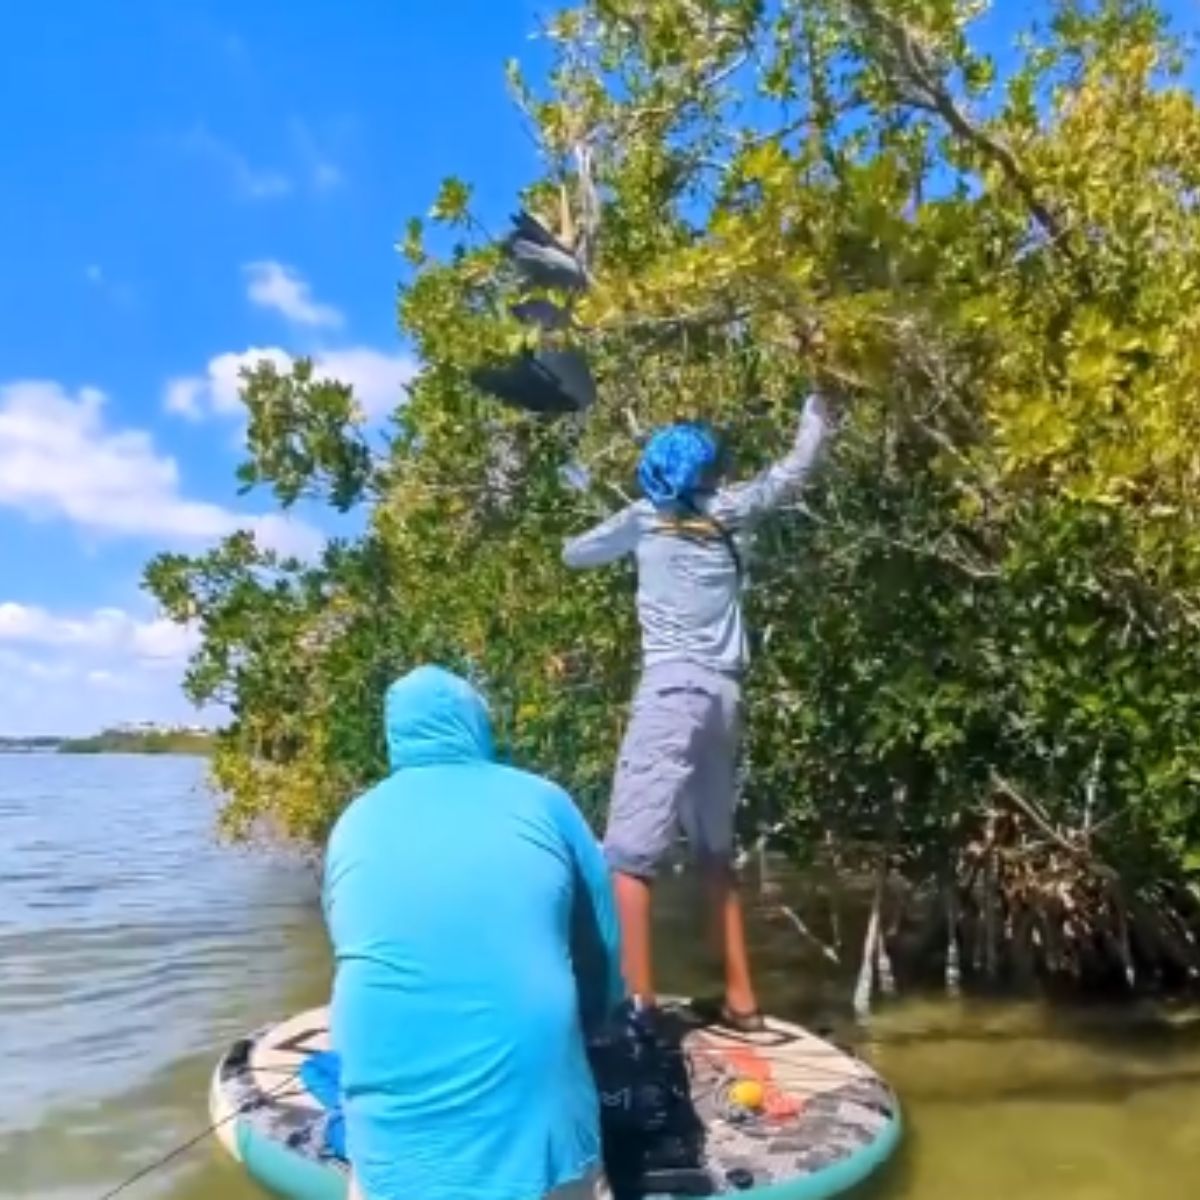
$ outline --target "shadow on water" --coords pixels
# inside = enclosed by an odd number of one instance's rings
[[[0,845],[0,1064],[0,1197],[91,1200],[205,1127],[208,1075],[219,1052],[239,1033],[325,999],[329,964],[312,873],[305,866],[221,849],[211,839],[213,809],[194,760],[0,758],[0,803],[6,830]],[[751,915],[752,948],[765,1008],[823,1030],[870,1061],[898,1088],[907,1132],[897,1158],[855,1200],[1122,1200],[1146,1194],[1191,1195],[1200,1176],[1200,1022],[1192,1013],[1165,1014],[1155,1007],[1070,1009],[1029,1002],[950,1001],[939,995],[909,995],[882,1008],[865,1028],[848,1018],[856,961],[834,969],[788,927],[757,911]],[[664,990],[709,994],[718,975],[702,936],[690,880],[670,880],[662,888],[657,952]],[[121,1200],[263,1200],[211,1140],[124,1194]],[[803,896],[803,880],[783,878],[785,893]]]

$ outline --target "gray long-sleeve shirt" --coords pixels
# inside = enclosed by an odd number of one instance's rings
[[[730,548],[709,516],[728,532],[744,562],[756,521],[797,493],[812,472],[829,426],[823,403],[815,396],[806,403],[790,453],[752,479],[697,498],[699,516],[689,519],[661,513],[647,499],[631,504],[602,523],[565,544],[562,559],[572,569],[606,565],[632,553],[636,558],[638,577],[637,604],[645,669],[669,661],[684,661],[728,675],[739,675],[749,656],[741,602],[742,580]]]

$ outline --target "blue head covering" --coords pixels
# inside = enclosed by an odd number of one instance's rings
[[[676,503],[689,501],[697,491],[705,473],[717,465],[719,458],[718,443],[712,432],[704,425],[689,422],[669,426],[654,432],[644,450],[638,468],[638,481],[646,497],[658,508],[669,507]]]
[[[424,664],[392,683],[385,696],[385,729],[389,761],[392,771],[403,768],[493,759],[492,734],[487,706],[482,696],[468,681],[446,669]]]

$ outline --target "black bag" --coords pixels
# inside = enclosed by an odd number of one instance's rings
[[[662,1194],[708,1196],[715,1191],[711,1177],[704,1168],[704,1128],[692,1102],[686,1056],[682,1045],[683,1027],[666,1015],[657,1014],[652,1022],[641,1013],[628,1013],[588,1047],[601,1105],[601,1128],[606,1172],[615,1194],[620,1198]]]
[[[508,404],[534,412],[554,414],[581,412],[590,407],[596,398],[596,387],[584,356],[577,351],[541,349],[535,352],[528,352],[500,364],[484,366],[472,371],[470,377],[473,384]]]
[[[485,363],[469,373],[473,385],[512,406],[538,413],[554,415],[585,412],[596,401],[597,389],[585,354],[578,348],[548,344],[498,361]],[[574,255],[534,218],[523,211],[513,218],[514,229],[502,246],[524,282],[535,287],[555,287],[575,293],[586,289],[586,276]],[[527,296],[511,306],[511,313],[522,323],[549,332],[561,332],[571,324],[567,310],[547,299]]]
[[[573,291],[583,291],[587,285],[586,275],[576,256],[534,217],[523,211],[512,217],[513,229],[503,245],[525,281],[536,287],[547,287]]]

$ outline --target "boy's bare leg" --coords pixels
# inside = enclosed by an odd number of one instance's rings
[[[651,1004],[655,999],[652,958],[652,889],[648,880],[616,870],[613,875],[615,897],[621,931],[622,951],[622,969],[627,989],[644,1003]]]
[[[725,973],[725,1000],[730,1011],[736,1015],[748,1015],[757,1012],[757,1000],[751,977],[741,901],[732,869],[727,863],[711,864],[706,870],[710,909],[714,928],[723,957]]]

